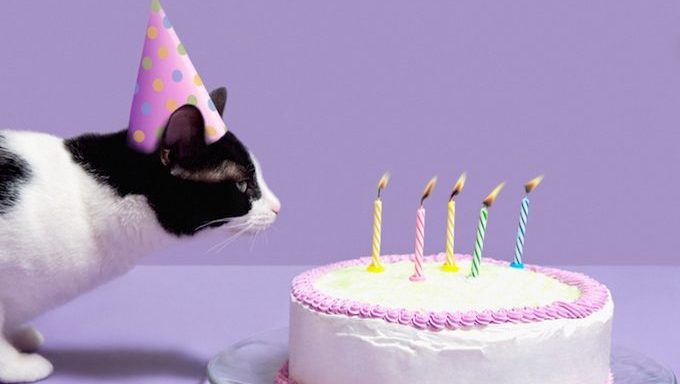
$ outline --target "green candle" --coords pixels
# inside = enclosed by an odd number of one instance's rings
[[[483,205],[480,211],[480,217],[477,229],[471,269],[469,277],[478,277],[480,272],[480,267],[485,234],[488,220],[488,209],[494,202],[504,185],[504,183],[500,183],[483,201]]]

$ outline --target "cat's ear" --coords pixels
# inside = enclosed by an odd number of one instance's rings
[[[173,166],[177,164],[184,164],[191,163],[194,158],[206,148],[205,135],[204,131],[205,127],[204,119],[199,109],[192,105],[184,105],[173,112],[168,121],[164,134],[160,152],[161,160],[163,164]]]
[[[225,87],[221,87],[214,90],[210,93],[210,97],[218,112],[221,116],[223,115],[227,99],[227,91]]]

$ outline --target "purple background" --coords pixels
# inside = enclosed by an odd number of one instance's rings
[[[502,179],[509,183],[491,212],[485,251],[486,255],[511,258],[523,183],[540,172],[548,176],[533,195],[525,256],[528,261],[546,264],[676,264],[680,237],[675,234],[680,213],[677,175],[680,110],[680,2],[610,1],[430,1],[426,4],[410,1],[215,1],[185,2],[164,0],[164,6],[207,86],[227,85],[231,94],[225,121],[259,156],[270,184],[284,204],[280,219],[264,237],[237,241],[220,254],[206,252],[219,238],[196,241],[155,254],[147,262],[157,264],[227,263],[316,264],[370,253],[371,205],[378,177],[388,168],[394,177],[384,196],[384,252],[412,252],[416,202],[428,177],[439,175],[440,183],[428,205],[426,252],[443,249],[446,196],[459,173],[467,169],[470,179],[458,202],[457,250],[470,253],[480,201]],[[32,2],[4,0],[0,20],[0,127],[35,130],[68,136],[90,131],[110,132],[126,125],[150,1],[92,1]]]

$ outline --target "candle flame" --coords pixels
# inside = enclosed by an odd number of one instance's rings
[[[381,193],[382,190],[387,186],[389,179],[389,173],[387,172],[386,171],[380,179],[377,186],[377,198],[380,199]]]
[[[389,181],[389,176],[390,178],[389,172],[385,172],[380,179],[377,186],[378,190],[382,190],[385,189]]]
[[[423,191],[421,199],[421,205],[422,205],[425,199],[428,198],[435,186],[437,181],[437,177],[435,176],[429,180]]]
[[[484,199],[483,204],[488,207],[489,207],[493,204],[501,190],[502,190],[506,182],[502,182],[494,188],[490,194]]]
[[[525,186],[525,191],[527,194],[531,192],[540,184],[544,177],[544,175],[540,175],[529,181]]]
[[[450,200],[452,199],[461,192],[464,186],[466,179],[466,174],[467,173],[463,172],[458,179],[451,193],[449,201]]]

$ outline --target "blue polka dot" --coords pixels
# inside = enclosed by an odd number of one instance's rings
[[[166,15],[163,20],[163,26],[167,29],[172,28],[172,25],[168,17]]]
[[[151,114],[152,110],[152,107],[151,103],[147,102],[144,102],[141,106],[141,110],[143,114],[143,115],[147,115]]]
[[[135,84],[134,93],[135,94],[139,93],[140,89],[140,88],[139,84]]]
[[[216,109],[216,108],[212,100],[210,98],[208,101],[208,106],[211,111],[215,111]]]
[[[183,76],[183,75],[181,71],[176,69],[172,73],[172,78],[175,82],[179,82],[182,80]]]

